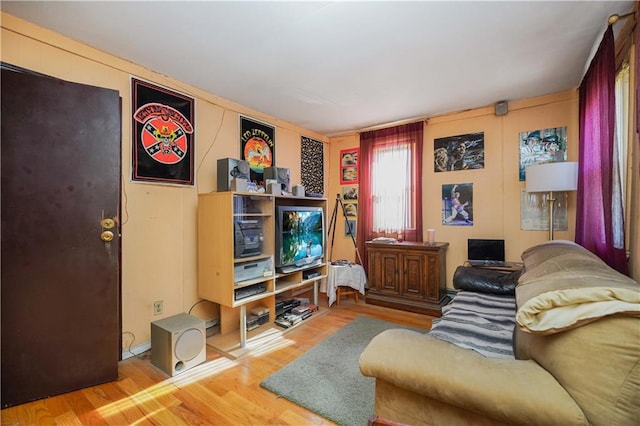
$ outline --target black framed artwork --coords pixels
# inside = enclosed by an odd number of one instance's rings
[[[301,182],[307,192],[319,194],[324,194],[324,165],[323,144],[322,142],[305,136],[301,136]]]
[[[195,126],[194,99],[166,88],[131,77],[132,97],[132,142],[132,181],[164,184],[185,185],[194,186],[194,169],[195,147],[194,130]]]
[[[240,116],[240,154],[241,159],[247,161],[250,167],[250,180],[260,186],[264,186],[264,168],[275,166],[275,127],[268,124],[250,118],[245,116]]]

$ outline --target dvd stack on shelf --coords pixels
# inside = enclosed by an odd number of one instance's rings
[[[313,312],[319,310],[318,305],[310,304],[308,298],[292,298],[294,299],[278,300],[276,302],[276,317],[275,324],[283,328],[289,328],[312,316]]]

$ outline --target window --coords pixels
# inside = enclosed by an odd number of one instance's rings
[[[424,123],[418,122],[380,130],[365,132],[360,135],[360,165],[359,214],[357,237],[359,250],[364,253],[364,242],[380,236],[396,237],[400,233],[406,241],[422,241],[422,198],[421,181],[423,133]]]
[[[412,214],[413,210],[411,192],[411,152],[409,144],[405,142],[399,142],[395,144],[389,144],[378,147],[374,147],[371,178],[372,216],[373,232],[386,234],[403,233],[405,229],[415,229],[415,219]]]
[[[614,246],[618,248],[623,248],[629,245],[624,242],[624,235],[630,235],[629,228],[630,221],[626,214],[630,209],[626,192],[630,185],[628,181],[631,177],[628,168],[630,164],[629,159],[630,106],[629,63],[624,63],[616,75],[615,84],[615,99],[616,107],[615,132],[613,152],[613,185],[620,188],[613,191],[614,196],[619,196],[613,203],[614,212],[613,217],[613,226]],[[615,210],[621,208],[621,213]]]

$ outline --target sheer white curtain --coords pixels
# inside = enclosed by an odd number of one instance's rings
[[[615,88],[616,118],[613,151],[613,180],[612,184],[614,188],[613,192],[612,209],[613,231],[613,239],[614,247],[619,248],[624,248],[624,237],[625,233],[624,224],[626,200],[626,183],[628,148],[629,120],[629,104],[630,100],[629,85],[629,64],[624,64],[622,68],[616,75]]]
[[[411,221],[411,213],[413,209],[411,193],[411,150],[408,143],[381,146],[374,148],[372,168],[372,182],[373,232],[395,233],[408,228],[413,228]]]

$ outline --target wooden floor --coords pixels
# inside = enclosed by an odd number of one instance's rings
[[[365,304],[362,300],[357,304],[350,298],[341,301],[339,306],[333,305],[327,314],[306,321],[266,347],[235,360],[224,358],[208,347],[207,362],[171,378],[150,363],[150,352],[120,362],[117,381],[5,409],[0,412],[2,425],[221,425],[332,425],[333,423],[260,387],[260,382],[348,323],[359,315],[363,315],[403,324],[430,329],[432,317]]]

